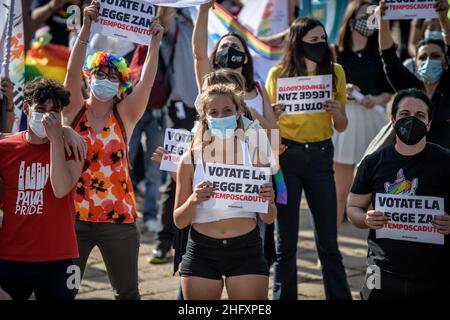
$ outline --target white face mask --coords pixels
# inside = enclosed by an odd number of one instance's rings
[[[43,139],[47,137],[44,126],[42,121],[43,119],[44,113],[33,111],[30,118],[29,122],[29,126],[33,133],[37,135],[39,138]]]

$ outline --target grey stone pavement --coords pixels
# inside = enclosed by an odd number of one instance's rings
[[[310,219],[309,210],[302,204],[300,223],[298,250],[298,284],[299,292],[298,299],[303,300],[317,300],[324,299],[323,281],[318,261]],[[162,265],[152,265],[147,260],[154,246],[154,235],[144,231],[141,235],[141,243],[139,261],[139,286],[142,299],[163,300],[172,300],[176,298],[179,282],[178,276],[172,276],[173,265],[171,261]],[[359,291],[363,283],[366,264],[367,243],[366,241],[367,231],[358,229],[347,222],[340,227],[339,234],[339,243],[352,293],[354,299],[359,299]],[[113,299],[112,291],[99,250],[95,248],[90,257],[84,278],[77,299]],[[271,298],[273,267],[270,280],[269,298]],[[227,297],[224,289],[223,298]]]

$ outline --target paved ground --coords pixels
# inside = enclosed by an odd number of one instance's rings
[[[323,283],[320,269],[317,263],[317,255],[308,210],[304,207],[301,211],[301,218],[300,237],[298,245],[298,277],[299,299],[324,299]],[[143,299],[175,299],[177,293],[179,281],[177,276],[172,276],[173,266],[171,262],[163,265],[152,265],[147,262],[147,258],[154,246],[153,235],[143,232],[141,239],[141,245],[139,261],[139,277],[140,291]],[[367,250],[366,239],[367,231],[357,229],[348,223],[344,223],[340,229],[339,242],[352,292],[354,298],[359,300],[359,291],[363,282],[363,277],[365,270],[365,259]],[[88,262],[88,267],[77,299],[113,299],[112,291],[99,250],[95,248]],[[222,297],[226,298],[225,291]]]

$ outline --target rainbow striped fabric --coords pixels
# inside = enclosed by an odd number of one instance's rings
[[[51,40],[51,34],[44,34],[33,40],[31,48],[27,52],[25,62],[25,81],[29,81],[37,77],[43,77],[63,83],[65,78],[70,51],[66,46],[49,43]]]
[[[265,43],[259,39],[251,32],[245,27],[234,17],[225,9],[219,4],[215,3],[213,12],[219,19],[228,29],[230,32],[234,32],[242,36],[246,41],[249,47],[262,56],[269,59],[274,60],[280,60],[284,53],[284,46],[271,46]]]
[[[281,170],[278,170],[274,175],[273,179],[274,178],[276,189],[276,203],[286,205],[287,203],[287,188],[285,182],[284,177]]]

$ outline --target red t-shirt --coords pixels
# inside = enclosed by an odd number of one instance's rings
[[[0,141],[0,176],[3,181],[3,221],[0,231],[0,260],[31,262],[51,261],[78,258],[78,249],[74,227],[75,213],[72,192],[60,199],[55,197],[50,180],[50,143],[40,144],[32,144],[25,140],[25,132],[21,133]]]

